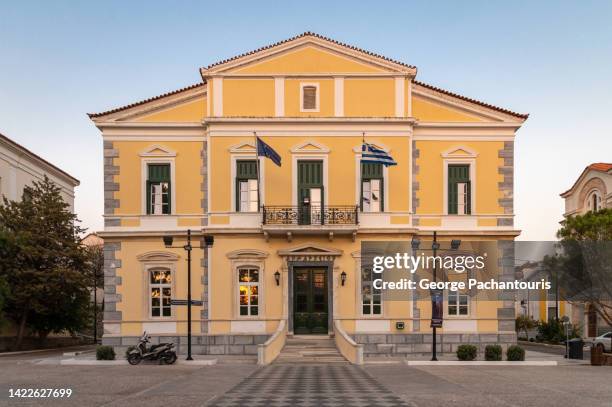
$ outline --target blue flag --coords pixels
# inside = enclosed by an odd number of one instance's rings
[[[258,137],[256,137],[257,145],[257,156],[263,156],[268,158],[272,160],[276,165],[281,166],[281,158],[279,154],[270,146],[263,141]]]
[[[379,163],[385,166],[392,166],[397,164],[394,160],[389,154],[384,151],[377,148],[370,144],[364,142],[362,145],[362,149],[361,162],[370,163]]]

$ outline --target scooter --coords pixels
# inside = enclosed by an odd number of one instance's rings
[[[161,343],[157,345],[153,345],[147,349],[147,345],[150,341],[150,337],[145,330],[136,347],[128,352],[127,359],[130,365],[138,365],[143,359],[150,360],[158,360],[163,363],[168,364],[172,364],[176,362],[177,358],[176,352],[173,349],[175,344],[171,343]]]

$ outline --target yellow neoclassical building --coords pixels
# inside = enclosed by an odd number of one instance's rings
[[[212,246],[192,250],[192,297],[203,302],[193,308],[194,353],[225,354],[258,354],[263,364],[272,360],[291,335],[308,334],[330,335],[344,356],[357,364],[365,355],[422,353],[431,349],[430,301],[384,301],[371,285],[372,274],[362,270],[360,248],[363,241],[409,241],[414,235],[426,241],[436,230],[440,239],[512,241],[519,233],[513,222],[513,158],[515,133],[528,117],[416,81],[417,68],[310,32],[201,68],[202,83],[108,111],[89,115],[104,139],[104,190],[105,290],[104,343],[127,347],[145,330],[157,337],[169,336],[184,345],[187,328],[187,312],[184,306],[171,305],[170,299],[187,298],[186,252],[181,248],[165,248],[162,236],[173,235],[175,246],[183,246],[189,229],[197,246],[205,235],[215,237]],[[442,350],[449,351],[463,341],[512,343],[514,339],[514,303],[501,301],[479,306],[467,304],[458,296],[445,298],[445,326],[438,330]],[[363,139],[394,158],[396,166],[360,163]],[[281,167],[264,157],[256,158],[255,134],[281,155]]]

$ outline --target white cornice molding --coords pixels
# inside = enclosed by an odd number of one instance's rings
[[[227,258],[232,260],[241,259],[264,259],[268,257],[270,253],[255,249],[239,249],[230,252],[226,254]]]
[[[246,142],[234,145],[229,148],[230,153],[247,153],[251,154],[256,152],[256,148],[254,143],[250,142]]]
[[[458,145],[446,150],[441,153],[441,157],[446,158],[475,158],[479,155],[474,150],[466,146],[462,145]]]
[[[164,146],[157,144],[148,147],[139,154],[139,156],[144,157],[176,157],[177,153],[174,151]]]

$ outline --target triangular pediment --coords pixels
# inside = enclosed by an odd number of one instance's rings
[[[251,142],[244,142],[230,147],[229,151],[232,153],[255,153],[256,151],[255,144]]]
[[[176,152],[166,147],[161,145],[156,144],[148,147],[140,153],[140,157],[176,157]]]
[[[288,249],[279,250],[278,253],[280,256],[303,255],[309,255],[332,256],[338,256],[342,255],[343,251],[336,249],[328,248],[311,243],[307,243]]]
[[[470,148],[463,146],[455,146],[441,153],[441,156],[445,158],[461,157],[462,158],[474,158],[478,156],[477,152]]]
[[[330,149],[322,144],[314,141],[305,141],[293,147],[291,150],[292,153],[329,153]]]
[[[237,56],[201,69],[202,76],[218,73],[253,74],[275,74],[322,73],[347,73],[369,74],[390,72],[414,75],[416,72],[416,68],[364,50],[312,33],[304,33],[296,37]]]

